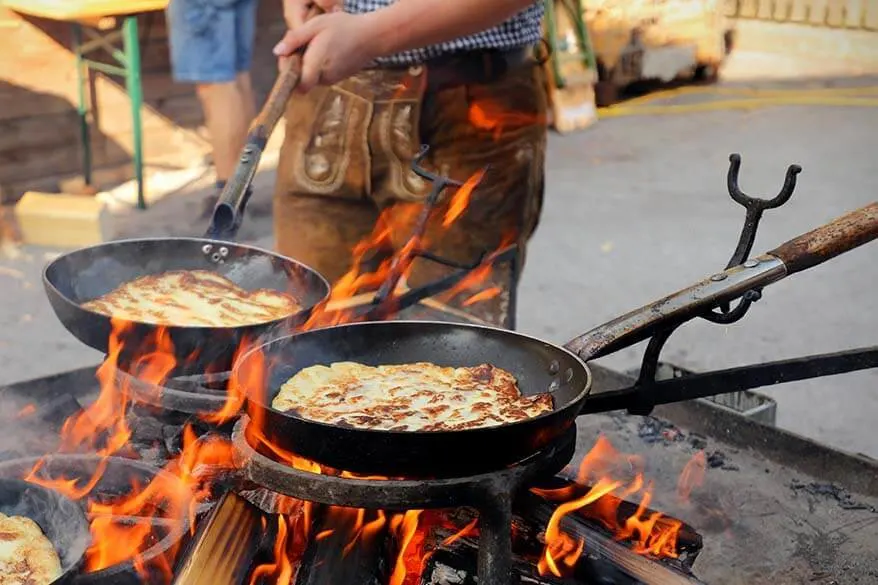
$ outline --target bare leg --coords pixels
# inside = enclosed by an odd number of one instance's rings
[[[205,113],[207,128],[210,134],[217,179],[224,182],[231,176],[245,141],[248,127],[251,121],[254,105],[252,99],[245,99],[237,80],[232,82],[224,83],[200,84],[195,87]]]
[[[236,77],[236,82],[244,104],[244,114],[247,127],[256,116],[255,103],[255,95],[252,86],[251,77],[249,72],[239,72]]]

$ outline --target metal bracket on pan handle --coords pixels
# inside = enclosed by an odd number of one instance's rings
[[[233,176],[226,183],[214,208],[205,237],[213,240],[233,241],[242,223],[246,207],[251,194],[250,186],[255,175],[267,139],[255,135],[249,137],[241,155]]]
[[[797,181],[797,176],[803,169],[798,165],[792,165],[788,167],[783,185],[778,195],[770,199],[764,199],[748,196],[739,188],[739,173],[741,165],[741,157],[738,153],[729,156],[730,164],[727,180],[728,191],[733,200],[746,208],[745,222],[741,232],[737,246],[730,260],[726,265],[726,269],[742,264],[748,258],[754,244],[759,223],[765,210],[777,208],[785,204],[792,197]],[[719,311],[708,311],[702,318],[718,324],[731,324],[742,318],[753,302],[761,299],[761,289],[753,289],[745,294],[735,308],[731,309],[729,302],[719,305]]]
[[[227,182],[214,209],[210,225],[206,233],[206,238],[224,240],[233,240],[240,228],[247,203],[251,194],[250,187],[262,155],[275,128],[282,117],[288,102],[301,78],[302,58],[305,48],[300,48],[296,53],[281,63],[277,77],[263,106],[250,125],[243,150],[232,177]],[[305,17],[307,21],[323,12],[320,7],[312,3]]]
[[[746,209],[745,221],[741,231],[737,245],[725,269],[741,265],[749,256],[755,242],[758,227],[764,211],[782,206],[792,197],[795,188],[798,174],[803,170],[800,165],[790,165],[787,170],[784,182],[777,196],[767,199],[749,196],[742,191],[739,185],[739,173],[741,165],[741,156],[737,153],[729,155],[730,164],[727,177],[727,185],[730,197]],[[670,337],[681,324],[675,324],[658,332],[650,339],[642,360],[637,386],[642,390],[637,397],[636,405],[628,409],[631,414],[646,415],[651,413],[655,405],[655,398],[649,386],[654,384],[661,352]],[[762,290],[760,286],[745,292],[733,310],[729,302],[722,302],[717,309],[709,309],[701,317],[711,322],[719,324],[731,324],[743,318],[752,304],[761,298]]]
[[[509,262],[512,267],[513,278],[517,278],[516,273],[518,265],[518,246],[514,244],[492,253],[483,253],[476,262],[467,264],[452,262],[425,252],[417,255],[456,269],[452,273],[421,286],[410,290],[393,299],[392,303],[387,302],[374,305],[366,315],[367,320],[381,320],[386,318],[391,314],[400,312],[416,304],[425,299],[449,290],[461,282],[475,269],[489,263],[493,265]],[[508,312],[511,323],[506,324],[508,329],[514,329],[514,305],[515,295],[511,294]]]
[[[429,218],[439,201],[441,193],[447,186],[461,187],[463,183],[430,172],[420,166],[429,151],[429,145],[422,145],[419,152],[412,161],[411,168],[417,175],[431,182],[432,186],[408,242],[420,241],[426,230]],[[406,255],[398,254],[393,258],[388,275],[377,292],[373,300],[373,305],[380,307],[392,296],[405,270],[417,255],[421,255],[423,251],[419,249],[413,249]]]
[[[446,286],[452,286],[461,280],[465,274],[482,264],[487,252],[474,264],[468,265],[451,261],[427,252],[416,245],[404,247],[410,249],[407,255],[396,255],[392,261],[388,276],[382,284],[373,299],[372,303],[376,308],[384,306],[395,290],[404,271],[416,257],[420,257],[465,272]],[[433,173],[421,166],[429,151],[429,145],[422,145],[418,153],[412,161],[411,168],[420,177],[432,183],[432,187],[410,236],[409,241],[419,242],[426,231],[429,219],[440,199],[442,192],[449,186],[460,189],[465,183]],[[433,295],[447,289],[437,289],[433,284],[429,285],[434,291]],[[395,302],[395,311],[401,310]]]

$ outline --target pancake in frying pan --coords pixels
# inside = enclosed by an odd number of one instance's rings
[[[292,296],[274,290],[264,289],[248,292],[220,274],[205,270],[184,270],[144,276],[123,284],[106,295],[82,304],[83,308],[109,316],[137,322],[169,326],[232,327],[260,324],[287,317],[299,311],[301,307]]]
[[[528,397],[521,395],[515,376],[506,371],[488,364],[471,367],[443,367],[425,362],[397,365],[368,366],[351,362],[337,362],[329,366],[317,365],[303,369],[285,383],[271,404],[275,410],[295,413],[302,418],[340,426],[397,431],[443,431],[489,427],[529,419],[553,410],[553,400],[549,393]]]
[[[0,585],[47,585],[59,577],[62,571],[59,557],[53,545],[33,519],[21,516],[6,516],[0,512]]]

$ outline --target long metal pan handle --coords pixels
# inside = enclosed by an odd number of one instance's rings
[[[791,274],[802,271],[878,238],[878,201],[847,214],[815,230],[786,242],[771,252],[747,261],[680,291],[606,323],[569,342],[566,347],[586,361],[603,356],[648,338],[660,329],[687,321],[724,302],[734,300],[750,290],[763,287],[778,281]]]
[[[264,150],[271,135],[283,114],[287,103],[301,78],[302,50],[281,63],[278,76],[262,109],[251,124],[241,156],[232,177],[227,182],[214,209],[210,225],[206,233],[206,237],[217,239],[234,239],[241,224],[250,193],[249,189]],[[305,18],[309,19],[321,12],[319,7],[313,4]]]

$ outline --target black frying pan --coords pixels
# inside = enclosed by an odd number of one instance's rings
[[[237,379],[246,384],[248,414],[272,444],[338,469],[374,474],[440,477],[499,468],[522,459],[549,444],[572,424],[586,402],[591,379],[585,362],[640,341],[664,327],[685,322],[714,307],[813,266],[878,237],[878,203],[874,203],[786,243],[776,249],[602,325],[561,347],[510,331],[470,325],[427,322],[381,322],[353,324],[306,332],[274,340],[243,355],[234,366]],[[307,366],[350,360],[371,365],[425,361],[447,366],[469,366],[488,363],[512,372],[525,396],[549,391],[554,399],[554,411],[525,421],[485,428],[443,432],[409,432],[356,429],[320,423],[269,407],[283,382]],[[251,428],[248,438],[252,445],[267,455],[272,455]]]
[[[590,374],[584,363],[572,352],[545,342],[509,331],[470,325],[412,321],[383,321],[337,326],[273,340],[259,348],[265,358],[267,387],[248,389],[248,409],[252,420],[264,416],[263,432],[271,443],[309,458],[348,471],[413,476],[482,471],[485,465],[501,465],[521,459],[547,445],[569,428],[581,408],[590,387]],[[519,423],[460,431],[417,432],[365,430],[320,423],[269,408],[281,385],[302,368],[328,363],[350,361],[373,365],[431,362],[443,366],[475,366],[488,363],[508,371],[515,376],[524,395],[531,395],[553,389],[555,411]],[[236,366],[242,380],[252,380],[248,368],[262,368],[262,362],[250,351]],[[258,449],[259,443],[251,437],[251,444]]]
[[[52,261],[44,270],[43,283],[53,309],[66,328],[84,343],[103,352],[107,352],[111,329],[110,317],[82,308],[82,303],[107,293],[118,286],[141,276],[175,270],[207,269],[217,272],[247,290],[266,288],[293,295],[303,307],[302,311],[290,317],[256,325],[223,328],[174,326],[167,328],[174,346],[176,356],[195,372],[203,371],[208,366],[228,368],[241,339],[266,333],[273,329],[300,324],[308,315],[313,306],[327,297],[330,288],[325,279],[313,270],[293,260],[255,247],[199,238],[159,238],[116,241],[70,252]],[[156,325],[145,323],[131,323],[131,329],[125,331],[125,342],[144,339],[156,330]],[[138,352],[137,343],[129,343],[131,352]]]
[[[75,502],[47,488],[16,479],[0,479],[0,513],[10,516],[21,516],[29,518],[35,522],[55,548],[60,560],[62,573],[51,585],[69,584],[82,568],[85,553],[90,541],[89,525],[83,509]]]
[[[269,97],[249,129],[247,139],[234,174],[224,188],[214,211],[205,239],[191,238],[167,238],[123,240],[78,250],[61,256],[48,265],[43,274],[44,287],[54,310],[65,327],[84,343],[101,351],[107,351],[111,326],[109,317],[82,308],[81,303],[103,295],[120,285],[141,276],[173,270],[207,269],[218,272],[247,290],[267,288],[292,294],[303,307],[302,311],[288,318],[257,325],[231,328],[169,327],[178,363],[185,362],[189,372],[203,372],[209,366],[216,371],[228,368],[241,340],[246,336],[260,335],[279,327],[294,326],[304,321],[314,305],[328,297],[330,285],[316,271],[298,262],[258,248],[231,243],[240,227],[250,192],[249,188],[265,146],[300,78],[301,57],[297,54],[283,62]],[[134,356],[139,348],[137,342],[154,331],[157,326],[133,322],[125,336],[126,346]],[[320,12],[318,7],[311,7],[308,18]]]

